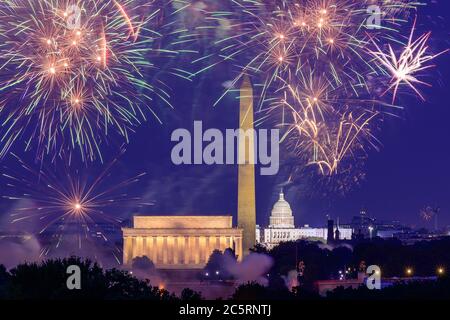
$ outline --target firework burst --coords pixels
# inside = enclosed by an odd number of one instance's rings
[[[226,20],[229,27],[228,36],[215,42],[218,47],[219,60],[200,72],[222,62],[235,64],[237,72],[228,89],[217,102],[230,91],[234,91],[244,74],[251,75],[259,94],[258,112],[263,115],[259,122],[272,120],[276,126],[285,129],[284,140],[288,149],[297,157],[299,166],[315,167],[320,175],[329,177],[352,171],[355,162],[366,158],[368,146],[378,150],[380,145],[375,135],[385,114],[395,114],[399,107],[382,100],[382,92],[393,91],[394,101],[400,84],[406,83],[411,86],[418,95],[422,96],[413,84],[424,83],[416,77],[422,71],[431,67],[427,64],[437,56],[428,52],[429,32],[414,41],[413,34],[403,44],[400,35],[408,24],[409,17],[422,3],[408,0],[304,0],[244,1],[236,0],[230,2],[226,9],[211,13],[211,21]],[[398,57],[389,43],[404,46],[404,52]],[[385,81],[387,75],[392,76],[392,83]],[[380,48],[388,48],[387,54]]]
[[[277,101],[272,110],[277,112],[283,108],[283,119],[279,126],[286,128],[282,141],[287,140],[289,147],[304,166],[316,166],[320,174],[330,176],[336,174],[346,164],[357,158],[361,159],[366,156],[366,150],[368,145],[378,150],[379,143],[374,134],[375,129],[373,125],[380,115],[377,111],[372,110],[373,101],[347,98],[343,96],[339,96],[340,90],[331,90],[328,85],[321,82],[321,78],[315,78],[311,74],[304,82],[294,87],[288,84],[283,89],[284,95],[280,106]]]
[[[431,33],[429,32],[422,35],[414,40],[415,21],[408,39],[408,42],[398,56],[392,47],[389,43],[387,53],[381,49],[375,42],[373,42],[376,50],[370,52],[388,72],[391,77],[391,83],[389,87],[386,91],[393,89],[393,97],[392,101],[394,102],[400,85],[405,84],[411,88],[422,100],[425,100],[423,96],[415,85],[420,84],[430,86],[430,85],[418,79],[418,74],[434,66],[427,63],[447,51],[447,50],[437,54],[433,54],[429,53],[429,49],[427,44]]]
[[[106,233],[102,231],[101,225],[110,225],[120,227],[121,220],[116,218],[117,210],[121,210],[135,206],[151,205],[151,203],[140,203],[140,198],[131,196],[127,190],[139,181],[145,174],[143,173],[131,178],[117,182],[112,173],[112,168],[117,164],[118,158],[107,165],[100,175],[94,177],[88,176],[86,170],[73,169],[73,165],[56,166],[49,168],[28,164],[15,155],[18,166],[17,170],[23,174],[17,174],[10,168],[5,168],[2,177],[5,185],[4,198],[14,202],[14,208],[11,214],[11,223],[24,226],[29,221],[33,229],[31,232],[40,235],[47,234],[49,238],[56,240],[43,250],[44,255],[48,253],[52,247],[57,248],[65,239],[73,245],[74,237],[80,250],[84,241],[92,241],[100,237],[107,244],[109,240]]]
[[[165,58],[179,54],[162,33],[166,26],[160,21],[163,8],[148,3],[140,5],[133,0],[45,0],[41,1],[27,0],[7,0],[0,3],[0,92],[3,97],[0,101],[1,137],[0,156],[4,157],[16,140],[25,141],[26,149],[35,148],[39,159],[46,154],[57,154],[63,150],[78,150],[84,160],[101,157],[100,145],[111,135],[119,135],[127,141],[134,128],[152,114],[159,120],[154,109],[154,99],[158,98],[170,105],[167,87],[158,76],[163,71],[187,78],[188,74],[181,70],[160,70]]]
[[[288,80],[296,77],[306,63],[324,73],[334,84],[344,84],[347,89],[359,92],[367,88],[366,76],[375,72],[374,66],[369,63],[371,56],[368,50],[370,37],[390,39],[403,20],[396,17],[416,7],[418,3],[410,1],[391,1],[313,0],[294,1],[286,0],[277,0],[269,2],[255,1],[236,1],[232,2],[232,10],[226,14],[222,11],[212,14],[213,21],[224,19],[231,21],[229,36],[215,42],[220,48],[219,56],[225,61],[233,61],[238,67],[239,74],[232,82],[237,83],[243,74],[250,74],[257,79],[262,87],[260,108],[262,109],[267,93],[277,90],[280,86],[278,79]],[[384,18],[377,28],[373,28],[369,21],[373,14],[366,9],[375,3],[380,11],[379,15]]]

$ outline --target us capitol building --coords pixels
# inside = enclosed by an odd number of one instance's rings
[[[270,249],[282,242],[291,241],[295,241],[301,239],[316,240],[318,241],[329,242],[329,235],[332,235],[334,241],[339,240],[350,240],[352,237],[352,228],[340,227],[329,220],[329,226],[322,228],[313,228],[306,225],[304,227],[296,228],[294,222],[294,217],[290,205],[285,199],[283,191],[281,191],[279,195],[279,200],[274,204],[269,221],[269,226],[265,228],[256,227],[256,234],[257,242],[265,246]]]

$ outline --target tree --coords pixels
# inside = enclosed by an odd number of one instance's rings
[[[133,275],[139,279],[151,279],[152,276],[156,275],[156,269],[154,264],[147,256],[144,256],[140,257],[135,257],[132,261],[132,267]]]
[[[250,283],[243,284],[238,287],[232,296],[231,300],[287,300],[294,299],[295,295],[286,288],[288,287],[282,287],[274,288],[270,286],[264,286],[255,282],[248,282]]]
[[[370,290],[365,286],[361,286],[356,289],[339,287],[332,291],[327,293],[327,299],[336,300],[406,300],[444,300],[448,301],[450,298],[450,279],[446,277],[438,279],[437,281],[425,281],[401,282],[386,288],[379,290]]]
[[[237,259],[235,255],[233,250],[227,248],[223,253],[219,250],[214,250],[209,259],[206,265],[203,270],[202,278],[209,280],[229,280],[233,279],[233,275],[229,272],[228,267],[231,263],[236,263]]]
[[[4,265],[0,265],[0,299],[6,299],[7,295],[7,292],[11,276],[10,275],[7,271]]]
[[[132,269],[137,269],[142,270],[149,271],[153,272],[155,270],[155,266],[153,262],[146,256],[141,256],[143,257],[137,257],[133,258],[132,263]]]
[[[7,298],[14,299],[108,299],[117,300],[115,299],[127,300],[176,300],[175,296],[170,294],[164,290],[160,290],[156,287],[152,287],[148,281],[143,281],[135,278],[126,271],[114,269],[105,271],[96,264],[88,260],[84,260],[74,257],[63,259],[47,260],[39,264],[33,263],[27,263],[19,265],[10,271],[10,279],[7,284]],[[69,276],[66,272],[67,268],[72,265],[77,265],[81,271],[81,290],[68,290],[66,283],[67,277]]]
[[[180,297],[182,301],[198,301],[203,300],[203,298],[200,292],[197,292],[189,288],[186,288],[182,290]]]

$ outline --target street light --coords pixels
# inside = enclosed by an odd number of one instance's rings
[[[407,276],[411,276],[413,273],[413,269],[411,268],[407,268],[406,271]]]
[[[445,274],[445,269],[442,267],[438,267],[437,272],[437,274],[441,276]]]
[[[374,229],[373,226],[369,226],[368,228],[370,236],[371,241],[372,239],[372,234]]]

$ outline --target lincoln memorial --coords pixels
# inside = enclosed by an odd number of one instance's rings
[[[133,228],[122,228],[123,234],[123,263],[130,266],[134,257],[147,256],[159,269],[172,269],[203,268],[207,262],[212,252],[217,249],[223,251],[228,248],[234,249],[239,261],[242,259],[242,241],[243,229],[232,228],[232,216],[133,216]]]

